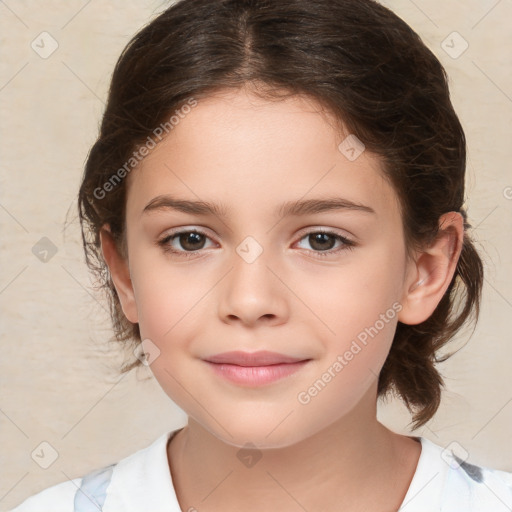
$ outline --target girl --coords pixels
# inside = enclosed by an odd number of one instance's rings
[[[443,381],[435,366],[439,351],[472,316],[477,319],[483,278],[482,263],[472,243],[464,209],[465,136],[451,103],[444,68],[407,24],[373,0],[180,0],[139,32],[124,50],[115,68],[99,137],[90,152],[78,196],[86,260],[109,294],[115,335],[137,355],[123,371],[147,364],[166,393],[189,415],[188,424],[117,463],[47,489],[23,502],[15,511],[251,511],[512,511],[512,474],[472,464],[424,438],[398,435],[376,420],[376,400],[394,391],[414,414],[414,428],[424,425],[437,412]]]

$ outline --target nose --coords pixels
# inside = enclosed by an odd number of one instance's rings
[[[265,252],[259,255],[254,261],[246,260],[234,251],[232,260],[233,266],[221,285],[218,289],[220,296],[218,302],[218,315],[224,323],[240,323],[248,327],[253,327],[260,323],[267,325],[278,325],[286,322],[289,315],[289,304],[288,300],[290,293],[273,264],[267,258]]]

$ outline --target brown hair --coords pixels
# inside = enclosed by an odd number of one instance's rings
[[[263,98],[278,100],[286,95],[307,95],[329,111],[372,152],[381,157],[385,174],[399,197],[407,250],[428,244],[438,233],[440,215],[450,211],[462,212],[465,222],[464,244],[451,284],[431,317],[419,325],[398,324],[392,347],[378,379],[378,397],[394,391],[414,414],[414,429],[426,423],[439,408],[443,379],[434,365],[453,354],[438,358],[437,351],[447,343],[470,317],[478,320],[483,274],[482,262],[467,231],[470,227],[463,207],[466,148],[465,134],[451,104],[445,69],[416,33],[394,13],[372,0],[182,0],[168,8],[136,34],[123,51],[114,70],[99,135],[89,153],[78,199],[86,262],[108,297],[116,340],[140,344],[140,328],[126,319],[102,255],[99,234],[103,225],[108,224],[122,254],[126,257],[125,226],[126,164],[180,106],[223,89],[260,84],[259,93]],[[141,364],[136,358],[121,369],[122,373]]]

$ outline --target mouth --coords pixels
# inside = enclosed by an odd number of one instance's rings
[[[255,387],[275,382],[298,371],[306,365],[311,359],[293,357],[273,352],[265,351],[261,351],[252,353],[246,352],[237,351],[233,352],[226,352],[209,357],[204,360],[212,369],[216,374],[236,384],[241,385]]]

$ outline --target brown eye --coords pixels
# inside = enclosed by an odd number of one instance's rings
[[[178,238],[180,246],[184,249],[192,251],[194,250],[203,249],[205,242],[205,237],[201,233],[195,232],[185,232],[184,234],[180,234],[173,237],[174,238]]]
[[[205,247],[205,242],[210,239],[205,233],[195,230],[182,230],[184,231],[175,232],[168,235],[158,242],[159,245],[163,247],[164,251],[172,253],[178,256],[191,256]]]
[[[323,257],[335,254],[346,249],[353,249],[356,244],[347,238],[334,232],[324,231],[312,231],[301,238],[299,241],[306,240],[311,247],[310,252],[313,252],[317,256]],[[337,242],[341,243],[335,249],[336,243]]]
[[[324,251],[322,250],[329,250],[333,248],[335,244],[336,240],[333,236],[323,232],[308,234],[308,241],[313,249]]]

